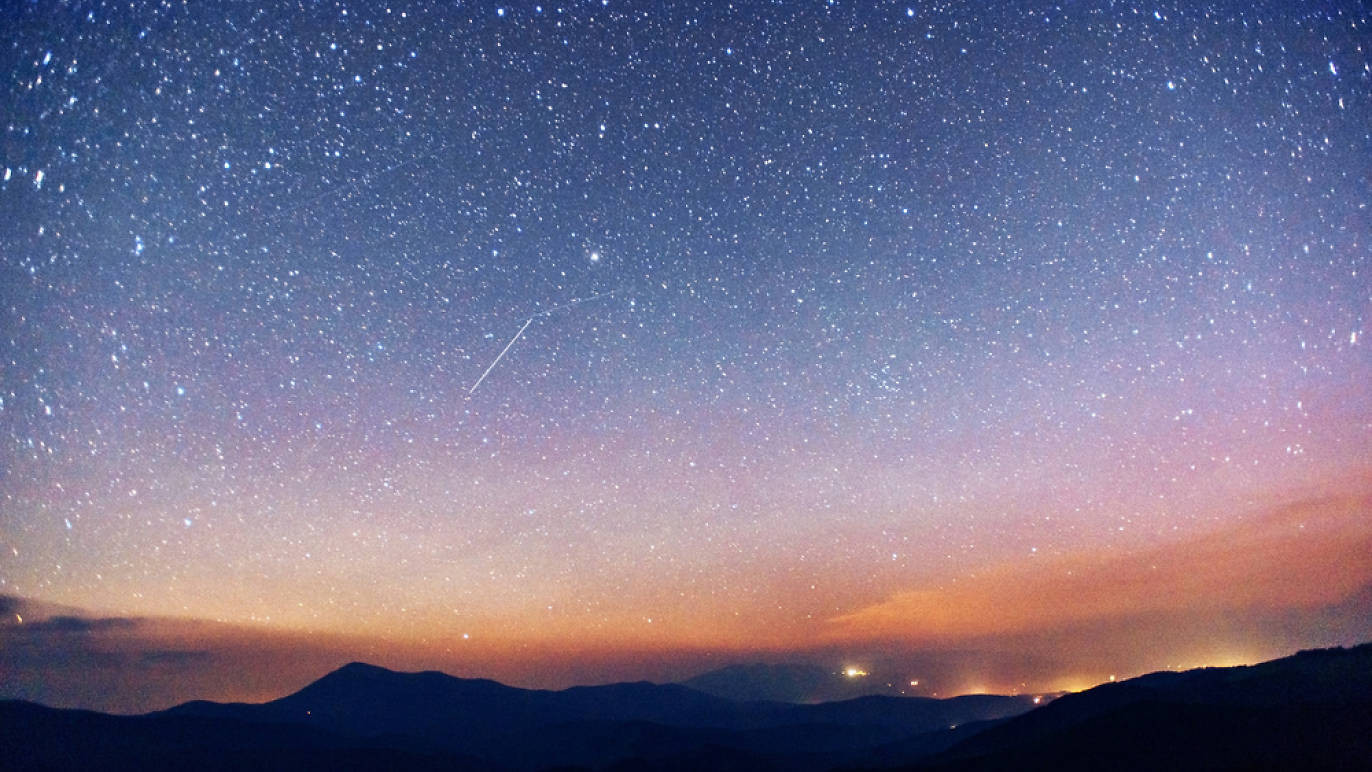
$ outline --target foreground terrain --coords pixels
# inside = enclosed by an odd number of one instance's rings
[[[875,696],[810,705],[729,699],[673,684],[630,683],[547,691],[523,690],[484,680],[459,679],[436,672],[399,673],[357,662],[334,671],[294,694],[263,704],[192,703],[138,717],[54,709],[22,701],[0,702],[0,748],[9,769],[482,769],[535,770],[559,767],[621,770],[734,769],[819,770],[847,768],[964,769],[1139,769],[1372,768],[1372,646],[1312,651],[1254,666],[1157,673],[1068,695],[1036,709],[1028,697],[968,696],[944,700]]]

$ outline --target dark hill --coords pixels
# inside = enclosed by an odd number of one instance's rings
[[[340,770],[396,770],[402,772],[427,772],[495,769],[491,763],[450,753],[426,753],[363,742],[322,730],[291,724],[259,723],[224,717],[176,716],[116,716],[83,710],[60,710],[22,701],[0,701],[0,768],[8,770],[36,770],[84,772],[151,770],[256,770],[264,772],[323,769]]]
[[[1157,673],[1062,698],[1030,713],[1026,698],[974,696],[940,700],[876,696],[810,705],[721,699],[680,685],[629,683],[541,692],[437,673],[398,673],[364,664],[347,665],[287,697],[263,704],[190,703],[146,716],[112,716],[84,711],[56,710],[24,702],[0,702],[0,765],[6,769],[95,770],[152,769],[506,769],[518,772],[559,767],[606,770],[766,769],[811,772],[836,768],[999,769],[1366,769],[1372,768],[1372,644],[1355,648],[1310,652],[1250,667]]]
[[[853,762],[879,747],[908,748],[898,758],[907,760],[926,755],[927,744],[911,739],[929,732],[943,733],[949,725],[1014,716],[1033,706],[1027,699],[1011,697],[972,697],[949,700],[878,697],[812,705],[759,701],[742,702],[706,694],[679,684],[625,683],[550,691],[518,689],[487,680],[461,679],[437,672],[401,673],[355,662],[329,674],[292,695],[260,705],[191,702],[154,716],[231,719],[240,722],[300,725],[359,742],[423,753],[471,756],[527,769],[566,763],[596,767],[618,761],[694,757],[707,748],[756,761],[763,755],[787,757],[786,768],[825,768],[839,762]]]
[[[685,686],[713,695],[740,701],[760,700],[799,703],[809,703],[852,698],[885,690],[873,690],[822,667],[806,664],[770,664],[756,663],[732,665],[701,674],[682,682]]]
[[[1372,769],[1372,643],[1351,648],[1310,651],[1253,666],[1156,673],[1062,697],[1049,705],[991,728],[961,743],[918,769],[1172,769]]]
[[[920,739],[929,731],[944,737],[948,725],[1018,714],[1031,707],[1027,699],[1004,697],[965,698],[947,701],[877,697],[814,705],[728,700],[676,684],[626,683],[548,691],[518,689],[487,680],[457,678],[436,672],[400,673],[358,662],[333,671],[290,696],[262,704],[193,702],[146,716],[120,717],[77,711],[57,711],[26,703],[8,703],[4,748],[25,747],[29,766],[69,769],[280,767],[294,765],[334,767],[351,758],[352,768],[461,768],[472,765],[528,770],[570,764],[599,768],[614,764],[673,766],[712,757],[753,768],[820,769],[870,758],[881,749],[903,761],[918,758],[949,743]]]

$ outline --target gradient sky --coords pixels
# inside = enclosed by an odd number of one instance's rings
[[[0,587],[11,644],[29,607],[50,625],[25,644],[39,662],[53,633],[90,635],[151,625],[187,652],[201,624],[239,641],[348,639],[332,650],[547,686],[582,677],[681,677],[684,664],[749,657],[898,662],[902,674],[942,651],[942,690],[1044,688],[1154,667],[1223,664],[1372,636],[1372,208],[1372,15],[1362,3],[851,3],[310,3],[287,10],[239,3],[37,3],[7,5],[0,152]],[[71,609],[126,626],[64,624]]]

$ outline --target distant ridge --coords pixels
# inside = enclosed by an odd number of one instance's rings
[[[1372,769],[1372,643],[1353,648],[1311,651],[1254,666],[1157,673],[1071,695],[1034,710],[1028,697],[967,696],[945,700],[875,696],[816,704],[731,700],[677,684],[627,683],[549,691],[519,689],[488,680],[458,678],[437,672],[399,673],[359,662],[343,666],[287,697],[261,704],[190,703],[145,716],[114,716],[86,711],[57,710],[21,701],[0,702],[0,765],[8,770],[243,769],[460,770],[475,769],[529,772],[557,767],[608,770],[752,769],[815,772],[832,769],[985,770],[1163,769],[1172,772],[1206,769]]]
[[[788,663],[780,664],[753,663],[731,665],[699,675],[681,682],[685,686],[716,696],[737,700],[762,700],[795,703],[812,703],[848,699],[875,694],[891,694],[893,690],[882,684],[847,678],[839,673],[816,665]]]
[[[72,728],[72,711],[57,711],[22,702],[0,703],[0,746],[26,747],[35,769],[131,769],[152,766],[167,768],[211,768],[223,758],[235,758],[234,767],[271,765],[276,750],[295,763],[316,758],[332,766],[341,751],[357,749],[378,763],[364,768],[428,768],[451,761],[454,767],[535,770],[562,765],[598,768],[620,763],[668,764],[690,759],[709,767],[728,758],[743,768],[822,769],[866,760],[886,747],[898,748],[899,758],[914,759],[951,744],[947,726],[999,719],[1025,712],[1033,704],[1025,698],[989,696],[948,700],[878,697],[811,705],[729,700],[678,684],[624,683],[549,691],[519,689],[488,680],[459,678],[437,672],[401,673],[362,663],[349,663],[286,697],[261,704],[191,702],[146,716],[118,717],[89,712]],[[242,751],[226,755],[230,736],[243,736]],[[169,757],[139,751],[142,747],[174,749]],[[25,726],[23,733],[9,732],[9,726]]]
[[[871,697],[805,706],[767,701],[739,701],[711,695],[680,684],[627,683],[574,687],[560,691],[525,690],[482,679],[463,679],[437,672],[403,673],[355,662],[328,674],[291,695],[260,705],[225,705],[197,702],[172,708],[163,715],[214,715],[250,720],[299,723],[357,737],[402,736],[419,741],[426,747],[494,755],[516,734],[579,722],[643,722],[664,727],[746,733],[797,726],[828,727],[887,741],[915,733],[941,730],[951,724],[1002,718],[1024,712],[1033,706],[1028,698],[991,696],[945,700],[917,698]],[[818,742],[821,732],[795,743],[826,748],[839,740]]]
[[[1372,769],[1372,642],[1353,647],[1312,650],[1255,665],[1155,673],[1065,696],[1051,704],[991,728],[951,748],[937,759],[912,769],[1138,769]]]

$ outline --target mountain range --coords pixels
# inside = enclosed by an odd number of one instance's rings
[[[281,699],[261,704],[194,702],[137,717],[54,709],[23,701],[0,702],[0,757],[8,769],[490,769],[517,772],[547,769],[647,770],[708,769],[816,770],[869,768],[946,769],[1206,768],[1372,768],[1372,643],[1353,648],[1312,651],[1255,666],[1154,674],[1069,695],[1035,708],[1033,698],[977,695],[945,699],[875,696],[813,704],[731,699],[679,684],[625,683],[551,691],[519,689],[488,680],[455,678],[438,672],[400,673],[361,663],[350,664]]]
[[[682,682],[685,686],[713,695],[741,701],[774,701],[800,703],[813,703],[846,700],[859,697],[884,694],[893,696],[903,694],[897,685],[871,679],[850,677],[834,670],[811,664],[789,663],[771,664],[755,663],[731,665],[699,675]]]

